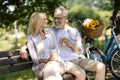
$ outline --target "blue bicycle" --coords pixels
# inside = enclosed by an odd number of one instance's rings
[[[115,25],[113,27],[112,25],[112,30],[111,31],[112,35],[110,37],[107,41],[104,48],[103,53],[104,53],[106,57],[105,58],[107,63],[108,63],[110,70],[114,77],[118,80],[120,80],[120,43],[118,42],[118,38],[120,38],[119,35],[117,38],[117,34],[116,36],[114,29],[116,28],[116,23],[114,20]]]
[[[101,60],[105,63],[107,63],[112,74],[117,80],[120,80],[120,44],[118,40],[119,39],[120,41],[120,36],[117,36],[114,30],[115,30],[116,26],[116,24],[115,20],[114,23],[115,25],[110,27],[113,28],[111,30],[111,34],[110,38],[109,38],[104,46],[104,47],[103,51],[104,55],[103,54],[101,55],[100,53],[103,53],[96,50],[93,51],[97,51],[93,53],[91,50],[89,57],[90,56],[91,56],[90,59],[101,61]],[[104,60],[105,57],[105,62]]]

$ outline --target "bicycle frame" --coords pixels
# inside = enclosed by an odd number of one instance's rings
[[[115,49],[119,49],[120,51],[120,46],[118,41],[117,38],[117,37],[114,31],[114,27],[112,30],[112,34],[110,38],[108,39],[106,44],[105,45],[103,52],[106,56],[106,61],[109,61],[113,52]]]
[[[85,49],[87,58],[90,58],[89,53],[90,55],[90,50],[89,49],[95,46],[93,45],[94,39],[86,38],[85,39]]]

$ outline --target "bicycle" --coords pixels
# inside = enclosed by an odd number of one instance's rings
[[[109,66],[109,68],[113,76],[118,80],[120,80],[120,44],[117,39],[118,38],[120,38],[116,36],[118,35],[116,35],[114,30],[115,30],[116,27],[116,22],[114,21],[115,26],[114,24],[112,27],[111,32],[111,36],[110,37],[107,41],[103,50],[103,54],[104,53],[106,57],[105,56],[106,61]]]
[[[99,49],[96,47],[95,47],[93,43],[94,43],[94,39],[90,38],[85,35],[84,29],[85,28],[81,27],[82,31],[82,39],[83,37],[85,42],[84,43],[84,50],[85,48],[84,53],[86,57],[86,58],[99,61],[104,63],[105,65],[106,63],[105,56],[103,52]],[[74,23],[79,22],[77,23],[82,24],[82,21],[76,19],[69,22],[74,22],[72,23],[76,22]],[[87,77],[95,75],[92,71],[92,74],[91,72],[87,72],[87,73],[89,76]],[[90,80],[89,77],[88,80]]]

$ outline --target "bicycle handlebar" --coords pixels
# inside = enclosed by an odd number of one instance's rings
[[[82,21],[78,19],[73,19],[75,20],[69,20],[69,22],[80,22],[78,23],[82,24]]]

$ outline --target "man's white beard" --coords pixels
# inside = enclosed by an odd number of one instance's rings
[[[64,25],[64,23],[60,24],[62,25],[55,25],[55,28],[58,29],[62,29]]]

